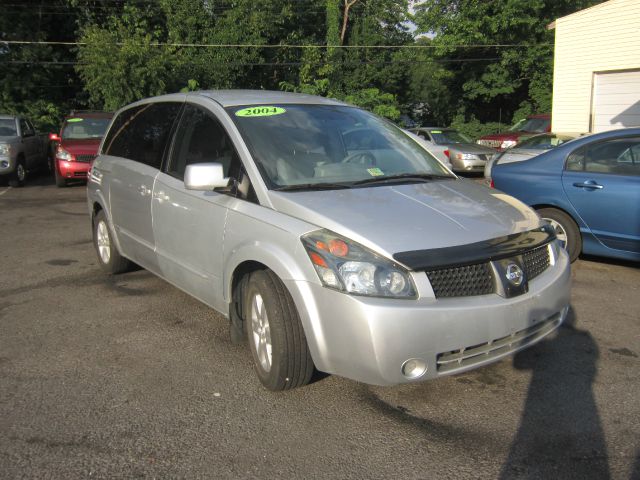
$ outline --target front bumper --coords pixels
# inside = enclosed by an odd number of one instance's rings
[[[91,164],[87,162],[67,161],[61,160],[56,157],[56,162],[58,171],[60,176],[64,178],[71,179],[86,179],[88,172],[91,168]]]
[[[460,160],[455,158],[450,160],[451,161],[452,169],[455,171],[467,171],[465,172],[474,171],[484,171],[486,161],[481,159],[472,159]]]
[[[424,293],[419,284],[420,296],[417,300],[400,300],[353,296],[331,290],[314,283],[290,280],[285,282],[295,301],[303,323],[315,364],[319,370],[371,384],[390,385],[420,381],[462,372],[488,364],[535,343],[556,329],[566,317],[570,301],[570,267],[567,253],[561,250],[554,264],[543,273],[529,282],[529,292],[516,297],[504,298],[496,294],[471,297],[436,299]],[[426,364],[426,372],[413,379],[403,374],[402,367],[408,360],[417,360]],[[418,272],[413,274],[418,284],[424,281],[418,277],[426,274]]]
[[[0,155],[0,175],[5,175],[12,174],[15,170],[15,163],[10,156],[6,155]]]

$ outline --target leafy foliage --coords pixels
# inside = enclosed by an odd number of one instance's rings
[[[545,27],[557,18],[594,4],[598,0],[506,0],[502,2],[466,0],[424,0],[415,4],[416,14],[411,13],[408,0],[52,0],[40,2],[11,2],[0,16],[0,61],[5,81],[0,84],[0,111],[28,114],[41,128],[55,126],[70,108],[116,109],[139,98],[171,92],[221,88],[280,89],[334,97],[351,102],[395,120],[404,112],[423,124],[446,126],[452,123],[477,137],[483,123],[499,120],[504,124],[530,113],[550,112],[554,33]],[[42,44],[2,44],[2,40],[79,42],[78,46]],[[418,27],[417,32],[410,32],[411,21]]]

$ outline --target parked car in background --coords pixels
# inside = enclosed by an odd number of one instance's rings
[[[409,130],[423,139],[428,150],[444,163],[450,165],[451,169],[457,172],[476,172],[483,171],[486,163],[497,151],[494,149],[474,144],[470,138],[454,129],[448,128],[426,127],[420,127]]]
[[[88,171],[92,162],[97,154],[98,148],[111,119],[114,114],[106,112],[74,112],[65,118],[59,135],[53,134],[49,138],[56,143],[53,169],[57,187],[67,186],[68,182],[74,180],[86,181]]]
[[[418,382],[466,371],[495,361],[541,340],[563,322],[570,304],[570,271],[567,253],[558,246],[553,232],[530,208],[510,197],[498,195],[479,184],[459,179],[397,127],[367,111],[327,98],[281,92],[229,90],[168,95],[139,101],[120,110],[112,122],[90,174],[87,192],[98,262],[107,273],[121,273],[132,260],[229,317],[233,340],[248,339],[257,376],[268,390],[284,390],[307,384],[315,368],[367,383],[383,385]]]
[[[536,209],[541,216],[551,224],[573,260],[583,253],[636,261],[640,261],[640,128],[627,128],[600,133],[574,139],[526,161],[515,163],[499,163],[493,166],[492,173],[493,186],[519,199]]]
[[[10,186],[21,187],[25,183],[28,173],[38,170],[46,170],[48,166],[48,139],[46,134],[38,134],[29,120],[18,116],[0,114],[0,176],[8,178]]]
[[[484,172],[484,176],[488,183],[490,183],[492,166],[497,163],[504,164],[526,160],[558,146],[577,137],[579,135],[546,133],[527,138],[523,140],[517,145],[494,155],[486,164]]]
[[[534,134],[550,132],[551,128],[551,114],[540,114],[538,115],[531,115],[526,118],[519,121],[506,131],[499,133],[487,135],[481,137],[477,140],[477,144],[497,149],[499,151],[516,146],[522,139]]]

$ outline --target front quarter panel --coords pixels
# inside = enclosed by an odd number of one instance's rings
[[[230,211],[225,231],[224,247],[224,298],[227,306],[231,300],[233,273],[238,266],[245,262],[259,262],[274,272],[290,289],[294,288],[297,291],[290,291],[296,305],[306,336],[312,357],[316,360],[322,358],[320,352],[323,351],[324,337],[323,328],[318,318],[307,315],[308,302],[313,303],[313,298],[304,292],[304,288],[310,284],[322,285],[300,240],[300,236],[317,229],[316,226],[250,202],[242,202],[238,208]]]

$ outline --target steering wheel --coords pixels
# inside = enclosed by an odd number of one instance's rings
[[[376,165],[376,157],[369,152],[356,152],[345,157],[341,162],[347,164],[372,165]]]

